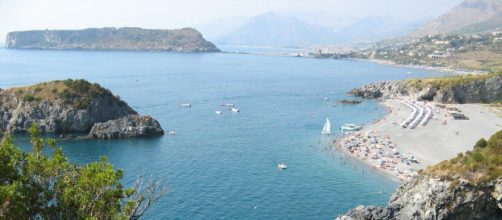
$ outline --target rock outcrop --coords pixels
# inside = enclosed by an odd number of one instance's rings
[[[137,112],[135,111],[126,103],[106,89],[97,84],[92,84],[84,80],[66,80],[64,81],[54,81],[26,87],[22,87],[0,90],[0,130],[7,133],[24,133],[31,127],[32,123],[38,123],[40,133],[66,134],[77,133],[86,133],[90,131],[96,123],[105,122],[130,116],[137,116]],[[157,128],[161,128],[157,121]],[[133,137],[136,135],[129,135],[126,137]],[[97,135],[94,137],[100,137],[103,135]],[[137,136],[142,136],[139,132]]]
[[[349,94],[360,97],[367,98],[389,98],[401,96],[409,96],[418,100],[423,100],[434,101],[444,103],[485,103],[498,101],[502,100],[502,74],[497,74],[490,77],[482,78],[478,80],[470,80],[452,85],[440,86],[436,82],[428,83],[426,81],[418,83],[414,83],[414,81],[421,81],[417,79],[413,81],[408,80],[400,81],[387,81],[372,83],[365,85],[360,88],[353,89]],[[438,82],[443,79],[437,78]]]
[[[117,50],[140,51],[162,51],[185,52],[219,52],[219,49],[212,43],[204,39],[201,33],[192,28],[187,28],[172,30],[158,30],[135,28],[91,28],[82,30],[47,30],[21,31],[8,33],[6,38],[5,47],[11,49],[45,49],[62,50],[66,49],[91,50]]]
[[[105,139],[110,139],[138,137],[147,137],[160,135],[164,134],[164,132],[159,123],[159,122],[151,117],[147,116],[130,115],[125,117],[113,120],[108,121],[103,123],[96,123],[92,128],[88,136],[92,138]]]
[[[471,185],[466,181],[460,181],[456,183],[449,181],[437,179],[428,176],[420,175],[401,186],[398,189],[392,196],[386,207],[379,207],[371,206],[367,207],[361,206],[351,210],[347,213],[338,217],[339,220],[388,220],[392,219],[407,220],[440,220],[445,219],[468,220],[491,220],[502,219],[502,207],[501,203],[502,193],[502,178],[475,186]]]

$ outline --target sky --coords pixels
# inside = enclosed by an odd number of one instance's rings
[[[280,12],[309,12],[324,11],[338,16],[342,15],[362,17],[369,16],[392,16],[402,19],[410,20],[438,16],[461,2],[463,0],[0,0],[0,36],[5,36],[6,33],[11,31],[41,29],[78,29],[92,27],[121,27],[125,26],[134,27],[168,29],[195,26],[226,17],[241,16],[254,16],[271,11]]]

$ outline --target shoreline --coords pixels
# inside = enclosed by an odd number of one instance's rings
[[[406,97],[380,100],[379,104],[383,106],[386,112],[384,116],[364,126],[359,132],[345,133],[333,141],[331,148],[341,152],[351,158],[362,162],[371,168],[383,173],[391,178],[402,182],[411,179],[420,170],[444,160],[452,159],[456,154],[470,150],[476,141],[482,138],[487,138],[493,133],[502,129],[502,119],[499,112],[495,111],[487,105],[481,104],[446,104],[447,108],[457,108],[469,117],[469,120],[455,120],[448,114],[448,110],[436,107],[438,103],[430,102],[415,102],[421,105],[431,107],[433,114],[425,126],[420,125],[413,129],[400,127],[400,124],[413,112],[403,102],[413,102]]]
[[[369,62],[384,65],[396,67],[400,67],[414,69],[426,71],[433,71],[450,74],[458,74],[462,75],[471,74],[484,74],[488,72],[479,70],[459,69],[454,69],[446,67],[437,67],[420,65],[402,64],[398,64],[392,61],[387,60],[373,59],[353,59],[358,61]]]

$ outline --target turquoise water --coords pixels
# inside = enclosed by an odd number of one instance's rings
[[[124,184],[132,184],[137,176],[149,174],[166,178],[170,189],[169,194],[155,205],[147,214],[146,219],[330,219],[360,204],[384,205],[398,184],[381,174],[366,168],[357,162],[342,160],[340,154],[323,152],[323,146],[328,140],[319,135],[325,119],[329,116],[335,128],[344,123],[367,123],[384,114],[383,108],[370,100],[359,105],[347,106],[337,105],[336,101],[344,98],[347,91],[368,82],[418,76],[437,75],[437,73],[412,71],[409,75],[403,74],[411,70],[361,62],[270,56],[227,54],[181,54],[142,52],[117,52],[9,50],[0,49],[0,88],[25,85],[51,80],[71,78],[83,78],[107,87],[127,102],[141,114],[148,114],[158,119],[165,130],[175,130],[179,135],[159,138],[103,141],[60,141],[66,155],[74,162],[83,163],[98,160],[100,155],[106,155],[115,166],[125,170]],[[221,103],[234,103],[242,111],[236,114],[225,110],[222,115],[215,115]],[[275,166],[282,161],[288,164],[288,169],[282,172]],[[189,110],[180,106],[187,102],[193,105]],[[28,151],[27,142],[17,140]]]

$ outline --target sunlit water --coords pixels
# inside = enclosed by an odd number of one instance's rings
[[[170,189],[169,194],[161,200],[148,212],[146,219],[330,219],[360,204],[384,205],[391,192],[395,190],[397,183],[357,162],[339,158],[343,155],[322,151],[324,145],[329,141],[320,134],[325,118],[330,117],[334,130],[344,123],[368,123],[385,113],[376,102],[366,101],[359,105],[340,105],[335,101],[346,98],[346,92],[365,83],[376,81],[438,74],[361,62],[273,56],[233,54],[182,54],[143,52],[40,51],[32,50],[0,50],[0,87],[5,88],[59,79],[83,78],[109,88],[140,113],[150,115],[158,119],[166,131],[175,130],[178,135],[158,138],[104,141],[58,141],[64,148],[64,152],[73,162],[82,163],[94,161],[104,154],[116,167],[125,169],[124,183],[130,185],[139,175],[152,175],[166,178]],[[237,105],[241,112],[233,113],[220,107],[223,102]],[[282,172],[277,169],[278,162],[286,162],[289,168]],[[17,143],[29,151],[29,147],[19,136]],[[192,103],[192,108],[183,108],[181,103]],[[222,115],[214,114],[217,110],[223,111]]]

